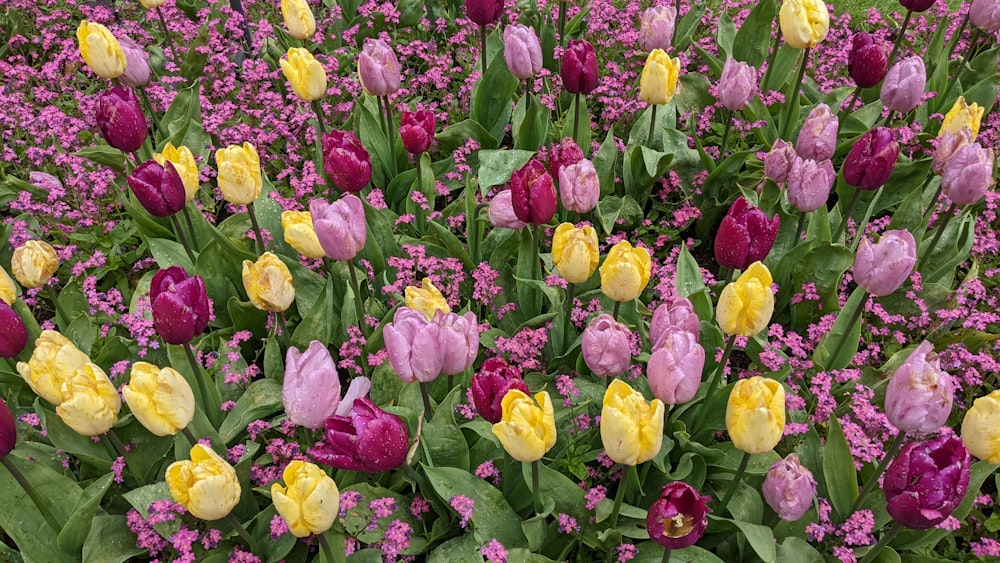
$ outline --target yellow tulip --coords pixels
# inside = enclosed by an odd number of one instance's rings
[[[124,73],[127,64],[125,55],[118,41],[106,27],[98,23],[83,20],[77,30],[77,35],[80,52],[85,62],[95,73],[104,78],[111,79],[117,78]]]
[[[58,258],[54,249],[48,243],[38,240],[30,240],[13,252],[11,263],[12,273],[19,283],[26,288],[37,288],[45,285],[57,270],[59,265]]]
[[[283,479],[287,488],[278,483],[272,484],[271,491],[272,500],[277,511],[287,523],[292,534],[297,537],[305,537],[311,534],[322,534],[330,528],[338,515],[339,505],[339,492],[334,480],[315,464],[299,460],[295,460],[287,465],[283,473]]]
[[[311,213],[307,211],[284,211],[281,216],[281,221],[284,233],[284,240],[304,257],[311,258],[323,258],[325,253],[319,241],[313,226]]]
[[[255,262],[244,259],[242,277],[244,287],[252,304],[257,308],[264,311],[279,312],[285,311],[294,302],[295,294],[292,276],[287,266],[274,253],[266,252]]]
[[[572,223],[562,223],[556,229],[553,239],[552,256],[554,264],[562,278],[571,283],[581,283],[587,280],[596,269],[599,261],[599,251],[597,234],[593,227],[587,226],[576,228]]]
[[[140,0],[141,5],[146,9],[149,10],[155,9],[160,7],[164,4],[164,0]]]
[[[451,313],[451,309],[440,290],[434,286],[429,278],[423,278],[421,287],[409,286],[405,289],[405,303],[407,307],[421,312],[431,321],[438,310],[445,314]]]
[[[968,129],[972,134],[972,142],[977,137],[984,112],[984,108],[975,103],[968,105],[963,95],[958,97],[954,105],[945,116],[939,132],[939,137],[946,132],[955,134],[964,128]]]
[[[152,363],[138,362],[131,367],[130,382],[122,388],[122,395],[136,419],[153,434],[159,436],[174,435],[188,425],[193,418],[195,410],[195,399],[192,389],[184,377],[174,369],[167,367],[162,369]]]
[[[649,53],[640,78],[640,98],[647,103],[652,105],[669,103],[675,95],[681,66],[678,58],[671,58],[661,49],[654,49]]]
[[[117,416],[121,406],[121,401],[115,387],[101,368],[95,364],[88,362],[83,368],[75,371],[62,385],[62,401],[56,408],[56,412],[64,423],[76,432],[84,436],[95,436],[107,432],[117,421]]]
[[[234,468],[221,457],[208,447],[199,443],[192,447],[190,451],[191,460],[178,461],[171,464],[167,469],[165,478],[174,501],[187,509],[192,515],[203,520],[217,520],[226,517],[238,503],[241,495],[241,487]]]
[[[602,440],[606,453],[612,460],[625,465],[635,466],[651,459],[659,452],[662,444],[665,407],[662,402],[656,398],[649,404],[642,395],[620,379],[613,379],[604,396],[600,427]]]
[[[316,22],[313,14],[306,0],[281,0],[281,10],[286,27],[290,35],[297,39],[304,40],[309,38],[316,32]]]
[[[62,386],[79,370],[83,369],[90,361],[89,357],[75,346],[71,341],[61,334],[52,330],[44,330],[36,340],[34,349],[28,362],[18,362],[17,369],[20,375],[35,393],[53,405],[59,405],[62,401]]]
[[[829,27],[829,13],[823,0],[784,0],[779,13],[779,19],[781,31],[786,43],[793,48],[802,49],[815,47],[826,37]]]
[[[755,376],[737,382],[732,391],[728,401],[726,413],[726,424],[731,440],[736,448],[750,454],[758,454],[772,450],[782,438],[785,424],[785,392],[780,383],[774,380]]]
[[[259,156],[254,146],[248,142],[241,145],[231,145],[216,152],[216,159],[218,167],[218,185],[225,200],[233,205],[246,205],[253,202],[259,197],[262,190],[262,180]]]
[[[753,336],[765,329],[770,321],[774,307],[774,296],[771,288],[772,278],[768,269],[760,262],[755,262],[734,282],[727,285],[721,293],[716,310],[716,318],[721,329],[728,335]]]
[[[963,443],[972,455],[991,464],[1000,465],[1000,390],[996,390],[987,395],[976,399],[964,417],[961,430]]]
[[[499,438],[502,445],[511,457],[519,461],[526,462],[538,461],[556,442],[556,432],[553,405],[547,392],[537,393],[533,401],[528,395],[517,389],[511,389],[503,398],[501,404],[501,421],[493,425],[492,432]]]
[[[9,305],[12,305],[16,299],[16,289],[13,281],[4,268],[0,267],[0,299]]]
[[[279,61],[283,73],[291,85],[295,95],[304,101],[309,102],[319,99],[325,94],[327,86],[327,76],[323,67],[313,56],[309,51],[303,48],[290,48],[287,54],[287,58]]]
[[[651,260],[649,252],[644,248],[633,248],[629,242],[621,241],[612,247],[600,269],[601,279],[601,288],[604,294],[612,300],[620,302],[629,301],[638,297],[649,281],[651,274]]]
[[[194,200],[200,187],[199,170],[193,154],[189,148],[183,145],[176,147],[168,141],[162,152],[154,154],[154,159],[162,166],[167,161],[171,162],[181,178],[185,189],[185,197],[186,201],[190,201]]]

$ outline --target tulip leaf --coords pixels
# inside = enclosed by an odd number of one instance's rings
[[[186,252],[181,244],[175,241],[162,238],[148,238],[147,243],[154,258],[161,269],[165,269],[174,266],[181,266],[188,272],[194,271],[194,267]]]
[[[592,134],[590,117],[587,103],[586,96],[580,94],[574,96],[570,107],[567,111],[562,133],[563,138],[569,137],[573,139],[579,147],[583,150],[585,155],[589,154],[590,150]],[[579,118],[579,126],[575,128],[575,124]],[[579,112],[577,112],[577,105],[579,102]],[[576,129],[576,136],[572,135]]]
[[[122,563],[136,556],[146,553],[145,549],[136,547],[136,538],[134,533],[129,529],[126,516],[122,515],[108,515],[100,514],[93,518],[88,534],[82,547],[82,555],[83,561],[99,561],[103,563]]]
[[[732,54],[734,59],[745,62],[755,68],[759,68],[769,54],[771,33],[774,28],[774,19],[777,12],[777,2],[773,0],[763,0],[755,5],[736,33]]]
[[[726,55],[735,57],[733,49],[734,43],[737,33],[735,25],[731,17],[727,13],[723,13],[718,19],[717,28],[717,44],[720,54],[719,59],[724,61]],[[756,41],[756,43],[762,43],[766,45],[769,42],[765,41]],[[763,2],[760,4],[765,4],[768,2]]]
[[[391,143],[387,138],[379,98],[370,95],[366,95],[355,104],[353,116],[358,125],[358,137],[364,147],[369,151],[372,162],[372,185],[384,188],[388,186],[390,180],[396,175],[395,162],[393,155]]]
[[[453,414],[456,406],[464,396],[456,387],[438,406],[430,423],[425,425],[423,439],[434,465],[469,469],[470,463],[469,447],[462,432],[455,423]]]
[[[0,511],[0,527],[14,542],[25,561],[54,562],[79,561],[80,557],[59,549],[53,538],[59,530],[53,531],[24,490],[5,468],[0,473],[0,498],[4,499],[5,509]],[[58,522],[67,522],[71,508],[82,494],[79,486],[71,479],[39,463],[23,460],[16,451],[5,459],[19,469],[25,476]]]
[[[55,412],[42,407],[42,399],[36,399],[34,404],[35,412],[41,417],[42,427],[46,429],[48,438],[52,445],[64,452],[71,454],[79,459],[96,467],[103,472],[109,470],[112,460],[109,456],[108,450],[100,444],[94,442],[88,437],[82,436],[67,426]]]
[[[426,223],[431,235],[444,245],[450,257],[458,258],[469,271],[474,270],[476,266],[472,261],[465,247],[455,234],[450,230],[439,222],[431,220]]]
[[[281,384],[271,379],[260,379],[251,383],[223,422],[219,430],[219,434],[226,444],[230,443],[246,430],[247,425],[253,421],[265,418],[283,409]]]
[[[485,74],[477,83],[472,95],[471,116],[477,122],[495,138],[503,138],[505,128],[510,122],[512,109],[510,105],[519,82],[509,71],[503,56],[494,56],[487,69]]]
[[[56,538],[56,543],[60,549],[69,553],[79,553],[91,528],[91,522],[98,511],[103,512],[100,508],[100,504],[105,494],[111,486],[114,477],[114,473],[107,473],[84,489],[79,499],[76,503],[72,514]]]
[[[201,126],[202,116],[200,98],[201,80],[196,80],[189,86],[179,90],[167,111],[162,117],[158,129],[160,137],[165,137],[175,146],[187,146],[194,151],[211,143],[211,138]]]
[[[777,546],[777,559],[783,563],[812,563],[823,560],[822,554],[806,541],[798,537],[789,537]]]
[[[118,172],[124,172],[126,165],[126,155],[120,150],[110,146],[101,144],[85,147],[73,153],[73,156],[85,158],[99,164],[110,167]]]
[[[701,3],[697,3],[690,9],[680,21],[676,23],[675,34],[673,45],[675,52],[684,52],[691,41],[691,38],[695,30],[701,28],[701,20],[707,8],[707,4]]]
[[[924,284],[936,283],[951,287],[958,265],[967,260],[975,238],[975,218],[970,215],[964,215],[952,220],[947,226],[943,235],[930,253],[930,257],[920,258],[927,252],[930,241],[925,239],[919,243],[920,247],[917,253],[918,263],[926,260],[922,280]]]
[[[668,149],[667,145],[670,138],[668,134],[671,130],[666,130],[663,141],[665,152],[660,152],[641,145],[630,145],[625,152],[623,167],[623,182],[626,195],[633,197],[637,201],[646,201],[655,182],[659,181],[669,168],[674,156]]]
[[[527,541],[520,527],[520,518],[509,505],[499,490],[465,470],[449,467],[439,467],[433,468],[423,467],[432,487],[441,498],[447,501],[458,495],[464,495],[474,500],[474,508],[471,520],[474,524],[474,534],[478,545],[483,545],[495,538],[507,548],[526,547]]]
[[[589,516],[586,509],[584,491],[566,475],[547,466],[543,460],[538,461],[540,493],[541,499],[550,499],[554,504],[553,513],[565,513],[574,517],[581,523],[586,523]],[[526,485],[530,489],[532,480],[530,463],[522,463],[522,476]]]
[[[857,473],[855,469],[853,457],[840,424],[835,414],[831,414],[828,424],[827,438],[822,461],[823,473],[829,497],[834,510],[841,521],[845,519],[850,515],[852,506],[858,497]]]
[[[535,155],[535,151],[517,150],[479,150],[479,186],[482,195],[486,195],[491,187],[504,184],[509,181],[514,171],[522,167]]]
[[[458,561],[482,561],[481,548],[484,544],[479,542],[473,534],[466,533],[458,537],[445,542],[437,547],[428,555],[427,563],[452,563]],[[378,552],[378,562],[382,562],[382,557],[381,552]]]
[[[300,313],[304,313],[302,320],[296,327],[292,335],[291,345],[300,348],[306,348],[312,340],[318,340],[328,346],[333,340],[332,328],[340,326],[340,313],[342,304],[333,298],[334,279],[330,277],[325,284],[323,298],[317,299],[310,310],[300,309]]]
[[[622,197],[614,196],[608,196],[601,198],[598,202],[596,210],[605,234],[610,235],[619,225],[619,220],[623,223],[621,227],[628,230],[633,227],[643,218],[643,210],[632,196],[626,195]]]
[[[539,146],[546,142],[550,120],[550,111],[531,92],[519,98],[514,110],[512,126],[512,134],[515,141],[515,148],[532,151],[538,150]]]
[[[685,548],[673,550],[669,561],[677,563],[723,563],[723,560],[711,552],[696,545]],[[637,545],[639,552],[637,558],[633,560],[637,563],[659,563],[662,559],[664,549],[658,544],[648,540]]]
[[[709,514],[708,517],[710,521],[710,529],[712,529],[711,522],[715,522],[723,524],[730,524],[740,530],[746,538],[748,542],[758,556],[765,562],[773,562],[777,560],[775,541],[772,529],[766,526],[741,521],[727,518],[724,518]],[[718,530],[713,529],[713,532]]]
[[[616,168],[619,152],[615,143],[613,126],[610,127],[607,135],[596,155],[592,159],[595,168],[598,174],[601,190],[600,189],[601,196],[609,195],[615,191],[615,186]]]
[[[441,132],[436,134],[435,138],[442,153],[450,153],[462,146],[471,139],[476,141],[482,149],[479,153],[479,157],[482,158],[482,150],[492,150],[498,148],[498,142],[485,128],[473,119],[467,119],[451,125]]]
[[[837,316],[832,329],[822,338],[813,355],[813,360],[816,365],[826,370],[842,369],[851,364],[859,346],[862,321],[861,316],[868,298],[868,292],[863,288],[859,287],[854,290],[846,303]]]

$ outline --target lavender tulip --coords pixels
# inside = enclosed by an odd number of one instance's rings
[[[658,49],[666,51],[670,48],[675,28],[677,13],[675,8],[661,5],[657,5],[646,9],[640,16],[639,35],[639,47],[641,51],[648,52]]]
[[[441,374],[444,358],[444,351],[441,344],[440,329],[439,325],[432,323],[421,312],[405,307],[400,307],[396,312],[391,323],[387,324],[383,331],[386,349],[391,364],[400,378],[407,382],[431,382]]]
[[[739,111],[747,107],[757,93],[757,70],[744,62],[739,62],[728,56],[723,68],[718,87],[719,92],[718,96],[724,107],[732,111]]]
[[[474,404],[479,414],[489,422],[495,424],[502,419],[502,401],[507,392],[513,389],[529,394],[528,388],[521,377],[521,371],[518,367],[508,364],[503,358],[495,357],[486,360],[479,371],[473,376],[470,388]]]
[[[653,396],[666,404],[681,404],[692,400],[696,394],[700,384],[705,361],[705,353],[696,336],[690,332],[677,327],[673,327],[660,336],[659,345],[654,348],[647,365],[647,376]]]
[[[803,124],[796,142],[795,151],[802,158],[811,159],[818,162],[831,159],[836,150],[839,121],[828,105],[821,103],[811,110]]]
[[[954,133],[945,131],[938,137],[932,160],[932,171],[938,175],[942,175],[948,163],[959,149],[965,146],[972,144],[974,137],[973,133],[967,128],[962,128]]]
[[[972,205],[981,200],[986,193],[995,182],[993,174],[994,166],[994,153],[992,148],[986,150],[978,143],[974,143],[957,149],[944,169],[941,180],[943,192],[954,203],[958,205]]]
[[[349,194],[331,203],[321,198],[310,200],[310,211],[315,232],[321,246],[328,257],[339,261],[352,260],[365,247],[367,231],[364,206],[361,200],[353,194]]]
[[[781,519],[790,522],[798,520],[812,507],[817,484],[810,470],[801,465],[796,454],[789,454],[787,457],[774,463],[769,470],[762,486],[762,493],[767,503],[778,515]]]
[[[883,186],[893,171],[899,154],[900,148],[896,140],[896,132],[892,129],[881,127],[877,127],[864,135],[853,144],[843,164],[842,170],[847,184],[863,190],[875,190]]]
[[[796,157],[793,162],[788,178],[788,200],[800,212],[807,213],[815,210],[826,204],[831,189],[836,178],[836,173],[830,160],[826,160],[818,163],[810,159],[803,159]]]
[[[903,284],[912,272],[916,261],[917,246],[913,236],[907,230],[892,230],[885,232],[876,244],[872,244],[866,235],[859,243],[853,269],[854,278],[857,284],[873,295],[880,297],[891,294]]]
[[[503,34],[504,48],[503,56],[508,68],[513,75],[520,80],[526,80],[536,75],[542,68],[543,59],[539,39],[534,28],[519,24],[513,24],[506,27]]]
[[[393,49],[388,43],[380,39],[366,38],[363,49],[358,58],[358,71],[362,87],[366,93],[376,96],[388,96],[399,90],[401,78],[399,62]]]
[[[919,530],[929,529],[944,521],[954,510],[962,500],[968,488],[971,457],[959,436],[953,434],[939,436],[928,441],[911,443],[904,447],[888,466],[882,484],[887,503],[886,509],[892,518],[906,527]]]
[[[367,395],[371,385],[370,379],[363,377],[354,378],[346,394],[342,401],[340,380],[336,364],[326,347],[321,342],[313,340],[304,353],[291,346],[287,351],[282,392],[282,401],[288,418],[297,425],[312,429],[320,428],[328,419],[336,414],[345,415],[349,412],[354,400]]]
[[[326,421],[325,441],[310,449],[308,453],[314,460],[334,468],[375,473],[396,469],[405,461],[410,439],[408,426],[400,417],[385,412],[366,397],[355,400],[348,416],[335,415]]]
[[[149,293],[154,327],[162,339],[169,344],[181,345],[186,344],[206,329],[211,317],[211,305],[203,279],[199,276],[189,276],[181,266],[174,266],[157,272],[151,281]]]
[[[601,314],[594,319],[583,332],[581,346],[584,359],[586,364],[596,376],[615,376],[624,372],[631,365],[631,350],[629,339],[631,333],[626,326],[616,321],[611,315]]]
[[[890,423],[902,432],[919,436],[927,435],[940,429],[945,423],[951,413],[954,393],[954,384],[950,374],[941,370],[938,357],[931,343],[925,340],[918,346],[895,372],[886,389],[885,404],[885,412]]]
[[[150,74],[150,68],[148,62],[149,55],[144,48],[129,37],[121,34],[118,38],[121,47],[126,59],[126,67],[124,72],[119,78],[124,85],[133,88],[145,86],[149,82]]]
[[[981,29],[990,33],[995,33],[1000,30],[1000,1],[996,0],[973,0],[969,10],[969,18],[972,24]]]
[[[564,208],[579,213],[587,213],[595,208],[600,196],[600,183],[596,169],[590,160],[581,159],[575,163],[560,168],[558,173],[560,198]]]
[[[915,108],[921,100],[926,84],[926,69],[921,56],[912,56],[899,61],[891,67],[885,77],[880,94],[880,98],[886,108],[897,113],[906,114]]]
[[[790,143],[781,139],[777,139],[773,145],[771,150],[767,153],[764,159],[764,175],[779,185],[786,181],[793,160],[796,156],[796,151],[794,146]]]
[[[488,210],[488,214],[491,222],[494,226],[518,230],[525,227],[527,224],[519,219],[514,210],[512,202],[512,193],[510,189],[504,189],[496,194],[490,202]]]
[[[659,347],[662,339],[671,328],[678,328],[692,334],[696,340],[700,337],[700,320],[695,312],[691,301],[684,297],[676,297],[664,303],[655,309],[650,323],[649,336],[654,349]]]
[[[479,343],[479,326],[476,317],[471,311],[462,315],[438,312],[432,322],[439,327],[439,344],[443,354],[441,373],[445,375],[457,375],[470,368],[478,357]]]

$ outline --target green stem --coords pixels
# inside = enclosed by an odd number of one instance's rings
[[[853,108],[859,97],[861,93],[862,89],[860,86],[856,86],[854,90],[853,95],[850,100],[845,109],[849,112],[853,112]]]
[[[900,48],[912,15],[912,10],[908,8],[900,29],[897,33],[897,37],[892,50],[887,60],[887,68],[891,67],[894,56],[897,54]]]
[[[62,530],[62,526],[58,522],[47,505],[24,475],[13,463],[7,456],[0,457],[0,462],[11,474],[18,483],[24,490],[35,505],[45,520],[54,532],[58,533]]]
[[[716,512],[721,515],[734,495],[744,475],[751,454],[745,451],[733,480],[731,483]]]
[[[175,214],[170,215],[170,220],[177,236],[185,250],[188,257],[191,261],[193,267],[196,263],[197,259],[187,239],[175,212]]]
[[[419,382],[419,386],[424,406],[424,416],[425,420],[430,421],[432,416],[432,409],[428,387],[428,384],[425,382]]]
[[[571,316],[574,304],[574,298],[576,286],[572,283],[567,282],[566,299],[563,323],[563,331],[564,351],[568,353],[571,345],[570,335],[571,325]]]
[[[646,146],[649,148],[653,148],[652,143],[653,145],[655,126],[656,122],[657,104],[652,104],[651,109],[651,114],[648,132],[647,135]]]
[[[136,89],[138,90],[140,99],[153,124],[153,130],[157,135],[159,132],[159,120],[154,110],[145,88],[141,87]]]
[[[311,106],[314,112],[316,120],[315,124],[316,134],[315,148],[316,170],[317,174],[325,178],[325,170],[322,143],[322,140],[325,133],[325,126],[323,120],[322,106],[320,100],[315,100],[311,102]]]
[[[952,203],[945,213],[944,220],[939,224],[934,237],[928,247],[923,252],[918,262],[916,270],[919,270],[923,267],[929,257],[940,240],[947,226],[957,209],[957,204]]]
[[[806,219],[807,213],[800,211],[797,225],[795,238],[793,240],[794,245],[800,243],[802,233],[804,228]]]
[[[861,193],[860,188],[856,188],[855,192],[852,197],[843,213],[842,219],[832,238],[833,241],[837,241],[845,231],[847,223],[856,205]]]
[[[664,548],[663,557],[662,555],[661,563],[669,563],[671,556],[672,550],[669,548]]]
[[[332,563],[335,559],[333,551],[329,543],[323,534],[316,534],[325,558],[328,563]]]
[[[363,336],[367,339],[368,337],[367,326],[363,303],[360,290],[360,286],[355,266],[352,260],[348,260],[349,272],[353,290],[354,292],[356,313],[358,317],[358,324]]]
[[[726,121],[724,132],[720,145],[718,162],[721,163],[724,159],[726,149],[726,145],[734,120],[734,113],[730,111],[727,111],[728,118]]]
[[[487,61],[486,38],[486,25],[480,25],[480,40],[481,62],[482,72],[481,81],[484,81],[487,70]]]
[[[386,136],[391,148],[393,145],[393,124],[391,114],[391,106],[387,95],[380,97],[385,115]]]
[[[621,478],[614,502],[612,512],[609,518],[609,528],[615,528],[617,525],[619,515],[624,496],[625,491],[627,488],[629,479],[636,473],[636,466],[625,466],[623,469]]]
[[[213,393],[209,388],[205,375],[195,356],[193,349],[189,343],[181,345],[185,352],[189,363],[194,373],[200,393],[202,397],[203,405],[202,405],[213,428],[217,428],[220,407],[217,393]]]
[[[782,33],[776,33],[770,51],[764,76],[760,85],[760,90],[762,94],[768,92],[767,88],[774,64],[777,52],[779,50],[782,37]]]
[[[58,317],[62,317],[64,324],[68,327],[71,319],[60,303],[58,293],[53,286],[49,285],[45,286],[43,291],[48,298],[52,300],[56,315],[58,321]]]
[[[425,231],[426,225],[426,211],[421,207],[417,205],[416,212],[416,220],[419,236],[422,236]],[[416,167],[417,191],[423,192],[422,171],[422,167],[418,158]]]
[[[618,321],[621,303],[620,301],[615,301],[613,308],[613,316],[616,322],[617,321]]]
[[[265,248],[261,230],[257,218],[255,211],[254,203],[250,202],[247,206],[249,216],[251,220],[252,227],[255,233],[256,241],[255,245],[259,252],[264,253]]]
[[[922,220],[926,222],[935,208],[937,207],[938,201],[943,191],[943,182],[938,187],[927,208],[922,215]],[[930,176],[921,187],[921,191],[922,193],[934,176]]]
[[[898,522],[894,522],[892,527],[885,533],[879,541],[865,556],[861,561],[861,563],[870,563],[883,548],[890,543],[902,528],[902,525]]]
[[[789,112],[786,122],[781,124],[781,133],[780,138],[785,139],[790,138],[793,124],[797,125],[799,115],[798,100],[802,82],[810,59],[811,49],[805,48],[799,70],[795,82],[790,85],[788,94],[786,96],[786,104],[788,104]]]
[[[179,67],[181,63],[177,55],[175,45],[172,37],[171,37],[167,27],[166,21],[161,8],[158,6],[156,10],[164,37],[167,41],[173,60]]]
[[[197,235],[195,229],[191,212],[189,208],[189,205],[185,204],[183,211],[187,225],[189,231],[191,236],[191,243],[195,246],[193,247],[198,247]]]
[[[565,35],[566,11],[566,5],[569,0],[559,0],[558,27],[558,33],[561,46],[566,44]]]
[[[889,463],[895,456],[905,441],[905,432],[900,431],[887,449],[882,459],[876,468],[874,473],[869,477],[852,507],[850,513],[852,514],[858,510],[863,506],[863,502],[869,493],[873,490],[879,479]]]
[[[191,446],[195,446],[198,442],[196,438],[186,426],[181,431],[182,433],[189,442]]]
[[[949,42],[947,58],[944,60],[949,61],[956,47],[968,24],[970,16],[968,10],[965,16],[955,33]]]
[[[540,488],[539,469],[538,465],[540,461],[536,460],[531,463],[532,487],[532,493],[534,509],[536,514],[540,513],[542,508],[539,493]]]
[[[137,475],[133,466],[128,460],[129,457],[127,449],[124,444],[116,434],[113,429],[109,429],[107,435],[114,448],[120,456],[124,459],[125,465],[133,479],[140,485],[144,485],[145,484],[139,475]]]
[[[585,155],[590,152],[585,147],[581,146],[578,140],[578,136],[580,117],[581,93],[577,92],[575,95],[575,107],[574,109],[575,113],[574,117],[573,136],[574,142],[576,142],[581,149],[585,151]]]
[[[703,414],[707,404],[712,397],[722,378],[730,356],[735,344],[736,335],[734,334],[729,336],[726,342],[721,360],[709,383],[709,387],[703,400],[699,405],[692,423],[693,429],[697,429],[703,419]],[[695,435],[694,431],[690,434]]]
[[[241,538],[251,549],[252,553],[260,553],[256,545],[256,543],[236,517],[230,512],[225,518],[227,522],[231,525]]]
[[[884,128],[885,127],[889,127],[895,114],[894,110],[890,110],[887,115],[883,123]]]
[[[830,362],[834,361],[841,353],[846,345],[854,326],[858,323],[865,308],[868,297],[866,295],[862,302],[853,312],[847,326],[847,330],[843,333],[841,338],[838,341],[833,351],[827,361]],[[853,360],[853,355],[851,359]]]

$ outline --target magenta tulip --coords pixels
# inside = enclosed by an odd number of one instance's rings
[[[211,305],[203,279],[199,276],[189,276],[181,266],[173,266],[159,271],[154,275],[150,285],[150,300],[154,327],[163,340],[170,344],[181,345],[186,344],[206,329],[211,317]]]
[[[551,174],[554,178],[559,178],[562,167],[577,163],[586,157],[583,152],[573,139],[566,137],[560,141],[549,146],[549,154],[548,167]]]
[[[141,147],[146,138],[148,126],[137,96],[131,89],[115,86],[100,94],[97,104],[96,119],[97,125],[101,135],[109,145],[124,152],[134,152]]]
[[[401,115],[401,125],[399,130],[405,150],[409,153],[416,155],[425,152],[429,149],[434,138],[436,123],[434,112],[423,110],[415,112],[404,111]]]
[[[355,134],[350,131],[332,131],[323,135],[322,142],[324,169],[335,186],[343,192],[359,192],[370,182],[372,175],[372,165],[370,155]]]
[[[500,19],[503,12],[504,6],[503,0],[465,0],[465,6],[468,19],[480,26],[486,26]]]
[[[172,162],[166,160],[163,165],[153,160],[149,160],[137,166],[126,178],[129,186],[139,202],[150,214],[156,217],[167,217],[176,213],[184,208],[186,200],[186,194],[183,182]]]
[[[848,70],[851,77],[860,88],[867,88],[877,85],[886,75],[888,64],[889,46],[877,36],[864,32],[858,32],[853,35],[852,42],[852,48],[848,56]]]
[[[495,357],[486,360],[478,372],[473,376],[471,384],[471,393],[476,410],[487,421],[494,424],[502,420],[502,399],[512,389],[517,389],[528,395],[530,393],[521,376],[521,371],[518,367],[510,365],[503,358]]]
[[[0,299],[0,327],[4,327],[0,332],[0,358],[15,358],[25,347],[28,340],[28,334],[26,326],[23,320],[13,308],[4,301]]]
[[[400,417],[385,412],[365,397],[355,400],[348,416],[335,415],[326,421],[325,441],[311,448],[308,453],[315,461],[334,468],[374,473],[396,469],[405,461],[410,439],[408,426]]]
[[[703,535],[708,525],[707,514],[712,511],[707,507],[712,498],[700,495],[691,485],[681,481],[674,481],[664,486],[660,496],[649,508],[647,514],[647,529],[650,539],[669,549],[682,549],[695,544]]]
[[[598,65],[594,47],[588,42],[584,40],[571,40],[564,51],[561,62],[561,75],[564,88],[567,92],[575,94],[588,94],[596,88],[598,81]]]
[[[892,518],[906,527],[918,530],[929,529],[944,521],[954,510],[963,499],[968,488],[971,457],[960,437],[954,434],[939,436],[928,441],[911,443],[905,446],[887,467],[882,485],[887,503],[886,509]]]
[[[714,249],[717,263],[726,268],[744,270],[752,263],[764,260],[772,248],[780,226],[780,218],[776,213],[772,218],[768,218],[765,213],[748,202],[743,196],[736,199],[723,219],[715,239]]]
[[[853,144],[842,166],[842,171],[847,184],[863,190],[875,190],[883,186],[893,171],[900,151],[896,138],[895,130],[884,127],[877,127],[864,135]]]
[[[16,447],[17,435],[16,424],[12,413],[4,400],[0,399],[0,459],[5,457]]]
[[[556,191],[551,177],[545,167],[540,161],[532,159],[524,166],[513,173],[510,182],[511,200],[515,214],[520,221],[531,224],[538,225],[544,224],[551,220],[555,214],[557,207]]]

